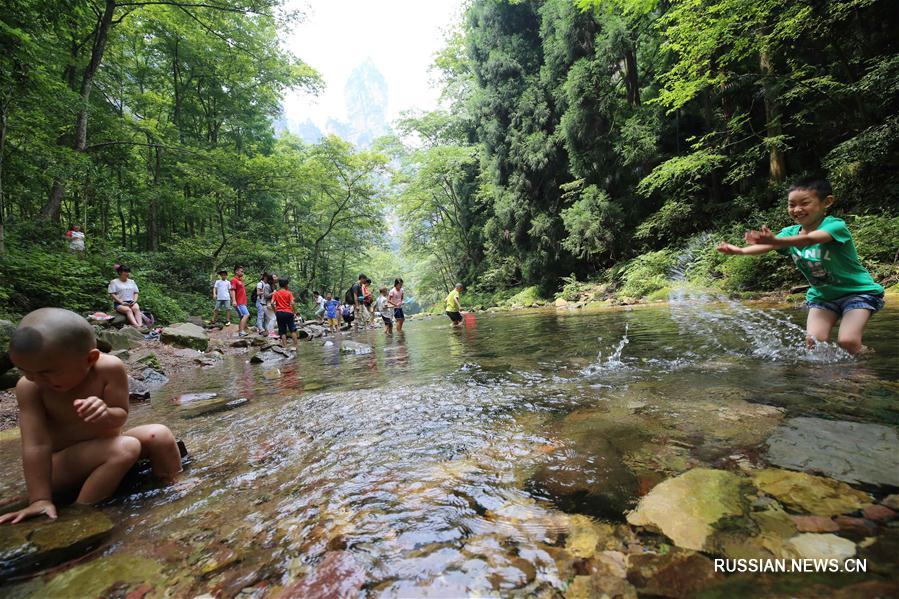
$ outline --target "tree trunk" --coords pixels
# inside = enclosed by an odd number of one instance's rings
[[[785,179],[786,173],[785,156],[778,142],[769,141],[782,135],[781,111],[773,81],[773,61],[768,48],[764,46],[760,51],[760,67],[762,75],[762,80],[768,142],[769,150],[769,180],[775,183],[780,183]]]
[[[632,107],[639,106],[641,102],[640,97],[638,73],[637,61],[635,48],[629,39],[627,48],[624,53],[625,73],[625,84],[628,104]]]
[[[95,33],[90,60],[83,72],[79,93],[80,97],[80,109],[76,120],[73,150],[84,153],[86,147],[87,127],[89,112],[89,101],[94,79],[102,61],[105,51],[116,5],[115,0],[106,0],[104,12],[100,19]],[[58,221],[61,201],[65,191],[65,182],[59,177],[55,177],[49,197],[41,212],[41,219]]]
[[[6,254],[5,241],[5,231],[6,209],[2,182],[3,166],[8,118],[9,107],[10,103],[5,101],[0,112],[0,255]]]

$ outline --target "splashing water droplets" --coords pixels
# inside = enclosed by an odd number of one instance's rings
[[[825,363],[843,361],[851,357],[837,345],[826,342],[819,342],[812,348],[807,347],[804,329],[789,320],[788,316],[781,311],[752,309],[723,295],[692,287],[686,278],[697,251],[711,242],[711,234],[705,233],[692,239],[669,274],[673,285],[669,297],[669,306],[672,319],[677,323],[681,333],[697,337],[701,340],[701,347],[720,351],[730,354],[748,354],[754,357],[774,361],[780,360]]]

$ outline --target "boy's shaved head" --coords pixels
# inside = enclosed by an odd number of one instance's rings
[[[78,353],[86,353],[96,347],[95,332],[86,319],[71,311],[59,308],[41,308],[26,315],[11,336],[9,351],[19,353],[31,353],[50,350],[62,350]]]

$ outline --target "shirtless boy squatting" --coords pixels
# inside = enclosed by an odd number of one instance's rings
[[[26,315],[10,339],[10,359],[24,375],[17,384],[15,393],[19,407],[23,467],[29,503],[26,508],[0,516],[0,523],[16,523],[33,516],[44,514],[54,520],[58,515],[52,499],[52,492],[80,487],[76,503],[94,504],[112,495],[129,469],[141,458],[149,458],[154,475],[165,482],[172,482],[181,470],[181,457],[173,434],[166,426],[159,424],[142,425],[121,433],[129,411],[127,374],[122,362],[116,357],[101,353],[96,347],[94,331],[84,318],[72,312],[57,308],[43,308]]]

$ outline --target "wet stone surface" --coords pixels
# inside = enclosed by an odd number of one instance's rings
[[[786,468],[817,473],[852,484],[863,484],[891,489],[899,489],[899,434],[894,427],[876,424],[828,420],[819,418],[797,417],[787,421],[767,441],[767,458],[771,463]]]
[[[756,321],[737,308],[674,304],[665,308],[596,313],[583,310],[509,315],[478,315],[476,325],[452,331],[445,319],[410,319],[401,335],[374,330],[302,343],[295,358],[252,364],[256,337],[244,348],[230,348],[233,336],[212,339],[223,355],[156,345],[170,380],[153,392],[153,401],[133,404],[128,426],[164,421],[190,447],[192,460],[175,486],[143,485],[100,508],[115,525],[104,544],[82,561],[26,581],[0,583],[3,597],[272,597],[283,596],[432,597],[491,596],[553,598],[665,596],[796,596],[797,588],[818,597],[891,596],[899,573],[899,531],[890,515],[897,503],[880,490],[774,466],[766,460],[766,439],[797,416],[894,426],[899,365],[880,352],[858,361],[804,354],[802,333],[780,323],[805,315],[768,312]],[[829,577],[717,575],[708,568],[714,558],[851,554],[869,561],[868,574]],[[0,499],[22,496],[18,436],[0,437]],[[871,320],[865,342],[882,348],[899,334],[899,314],[887,308]],[[341,353],[347,342],[361,344],[363,353]],[[145,349],[130,350],[135,364],[149,355]],[[641,514],[637,524],[625,521],[628,513]],[[693,496],[703,496],[705,505],[690,505]]]
[[[98,547],[109,537],[113,529],[113,522],[100,510],[86,506],[73,505],[59,509],[59,516],[55,521],[44,517],[34,518],[14,525],[4,524],[0,538],[0,577],[19,577],[37,572],[77,558]],[[9,510],[16,509],[22,506],[10,506]]]

